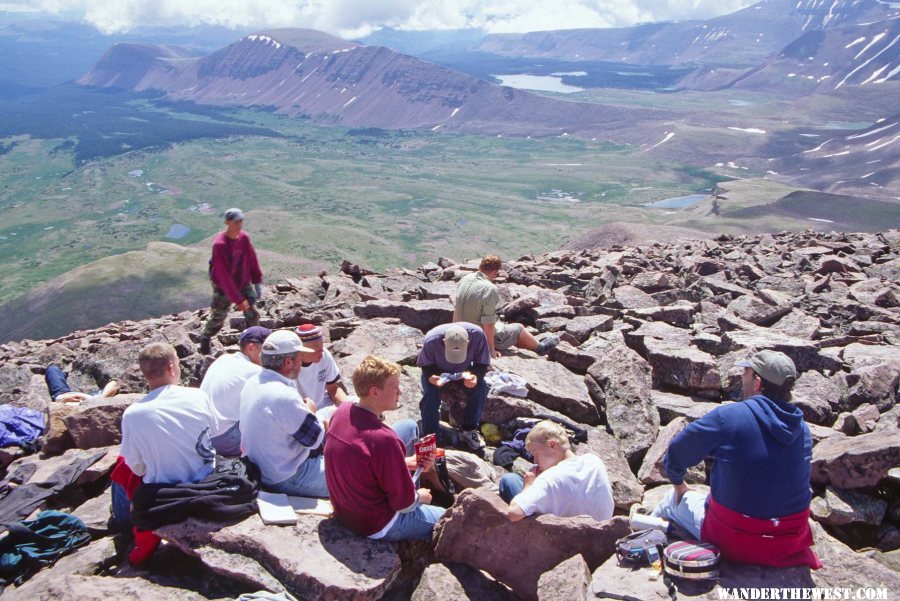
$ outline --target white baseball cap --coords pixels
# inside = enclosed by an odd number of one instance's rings
[[[304,346],[296,333],[290,330],[278,330],[269,335],[265,340],[262,346],[261,353],[264,355],[273,355],[290,354],[298,352],[314,352],[313,349]]]

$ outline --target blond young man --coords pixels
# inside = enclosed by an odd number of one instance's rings
[[[535,425],[526,438],[526,448],[534,457],[536,467],[523,478],[515,474],[504,475],[500,483],[501,497],[510,504],[507,514],[509,521],[517,522],[533,514],[548,514],[564,517],[587,515],[598,521],[609,519],[613,515],[614,505],[611,487],[605,466],[600,458],[592,454],[577,456],[572,452],[566,430],[555,422],[544,420]]]
[[[560,342],[557,336],[547,336],[540,342],[519,323],[505,324],[500,322],[497,313],[497,307],[499,303],[499,291],[493,282],[499,274],[501,266],[501,259],[495,255],[487,255],[481,259],[478,271],[463,277],[457,286],[453,322],[463,321],[475,324],[482,328],[487,338],[491,357],[500,357],[500,350],[506,350],[514,346],[535,352],[540,355],[545,355]]]
[[[382,421],[384,412],[396,409],[400,395],[400,365],[371,355],[362,361],[353,373],[353,386],[359,398],[359,403],[344,403],[337,408],[328,428],[324,452],[326,477],[336,518],[350,530],[373,539],[398,540],[430,538],[434,525],[444,512],[443,508],[430,505],[432,498],[430,492],[423,488],[417,490],[409,472],[417,467],[411,444],[419,434],[413,420],[402,420],[390,428]],[[421,464],[425,471],[432,469],[434,459],[432,454]]]

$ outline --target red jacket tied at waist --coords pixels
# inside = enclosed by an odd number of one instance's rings
[[[723,558],[734,562],[756,564],[777,567],[802,566],[818,569],[823,565],[811,547],[813,539],[809,523],[809,510],[778,518],[766,519],[753,518],[734,511],[718,503],[710,495],[704,521],[701,530],[701,540],[714,544],[721,552]]]
[[[110,480],[115,483],[121,485],[124,489],[129,500],[133,497],[134,493],[142,483],[142,478],[134,474],[125,462],[124,457],[119,456],[117,462],[110,475]]]

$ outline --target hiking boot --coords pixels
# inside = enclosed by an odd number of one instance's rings
[[[210,336],[204,334],[200,338],[200,343],[199,350],[200,354],[205,355],[209,355],[211,350],[211,340]]]
[[[550,335],[541,340],[537,347],[535,351],[538,355],[542,356],[546,355],[554,348],[558,345],[560,341],[559,337],[554,335]]]
[[[482,436],[478,429],[474,429],[460,432],[460,441],[462,442],[477,454],[483,454],[486,445]]]

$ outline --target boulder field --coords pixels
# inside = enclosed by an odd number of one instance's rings
[[[556,414],[580,425],[589,435],[574,451],[595,453],[605,461],[613,486],[617,515],[602,524],[586,518],[537,517],[508,524],[495,482],[503,470],[461,452],[453,459],[469,475],[456,483],[462,491],[438,525],[432,543],[396,544],[356,537],[330,518],[302,514],[295,526],[264,526],[257,515],[228,525],[193,520],[159,530],[165,542],[148,566],[137,570],[123,561],[121,543],[108,529],[110,471],[117,457],[122,411],[147,392],[136,363],[138,349],[152,341],[169,341],[178,351],[185,385],[196,386],[217,354],[235,350],[244,319],[235,312],[206,357],[196,350],[207,309],[76,332],[53,340],[11,342],[0,346],[0,402],[46,411],[50,421],[41,453],[26,455],[13,447],[0,450],[4,482],[0,511],[7,519],[24,519],[43,508],[62,509],[83,518],[95,540],[4,593],[9,599],[229,599],[257,590],[286,591],[301,599],[669,599],[663,582],[650,571],[618,567],[613,542],[628,532],[627,511],[637,503],[651,508],[668,487],[661,463],[668,443],[686,425],[722,403],[736,402],[741,370],[735,363],[762,348],[789,354],[800,371],[793,398],[810,425],[814,442],[811,480],[815,546],[826,567],[818,571],[724,564],[719,583],[680,585],[679,597],[717,599],[722,587],[872,587],[900,591],[900,304],[900,230],[869,234],[800,232],[743,236],[531,255],[505,261],[498,283],[503,320],[523,323],[539,337],[552,333],[563,341],[546,358],[515,349],[494,362],[494,367],[522,376],[528,384],[526,397],[490,393],[482,418],[510,438],[519,418]],[[401,406],[387,419],[418,418],[419,375],[415,359],[427,329],[451,320],[456,280],[477,268],[478,259],[458,263],[442,257],[415,270],[395,269],[381,274],[345,262],[338,273],[285,279],[268,285],[260,307],[263,326],[286,329],[309,321],[322,326],[347,383],[356,364],[371,352],[403,365]],[[120,395],[72,405],[50,402],[43,375],[49,363],[63,367],[74,390],[93,391],[117,379]],[[17,513],[10,511],[17,486],[41,491]],[[446,393],[444,419],[451,422],[461,417],[460,399]],[[702,463],[689,471],[688,480],[702,487],[709,475]]]

